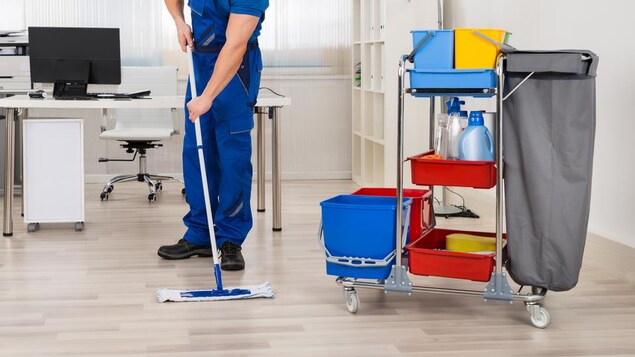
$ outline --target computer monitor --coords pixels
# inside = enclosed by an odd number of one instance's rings
[[[120,42],[119,29],[109,28],[73,28],[51,27],[29,27],[29,47],[31,78],[32,83],[54,83],[54,98],[66,98],[81,97],[87,95],[87,84],[121,84]]]

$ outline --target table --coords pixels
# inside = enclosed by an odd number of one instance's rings
[[[3,227],[3,236],[8,237],[13,235],[13,219],[12,215],[14,192],[14,176],[15,164],[14,160],[15,142],[15,121],[19,118],[28,119],[28,109],[100,109],[104,111],[111,109],[169,109],[174,112],[184,106],[184,96],[158,96],[142,100],[117,100],[107,99],[79,101],[70,100],[38,99],[30,99],[26,94],[0,99],[0,108],[5,108],[6,116],[5,169]],[[282,230],[281,219],[280,156],[279,142],[280,136],[279,117],[279,109],[292,103],[290,98],[273,96],[264,92],[258,99],[255,110],[257,117],[257,146],[258,156],[257,171],[258,187],[257,191],[258,199],[258,211],[263,212],[265,203],[264,194],[264,127],[263,114],[268,114],[272,121],[272,150],[273,154],[272,167],[272,184],[274,213],[273,218],[273,230],[278,231]]]

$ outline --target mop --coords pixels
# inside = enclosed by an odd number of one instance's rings
[[[258,286],[223,288],[221,273],[211,210],[210,200],[204,159],[201,130],[200,125],[200,118],[196,118],[195,123],[195,129],[196,139],[206,210],[214,267],[214,274],[216,282],[216,289],[197,290],[159,289],[156,294],[158,302],[162,302],[171,301],[176,302],[199,301],[211,301],[245,299],[262,297],[265,298],[273,298],[273,291],[270,283],[266,282]],[[189,73],[192,98],[197,98],[194,69],[191,49],[188,45],[187,49],[189,64]]]

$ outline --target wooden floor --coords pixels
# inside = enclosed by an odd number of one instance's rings
[[[247,268],[244,272],[230,272],[223,275],[227,285],[249,285],[271,281],[275,290],[276,298],[225,302],[157,303],[154,296],[157,287],[210,288],[214,286],[210,260],[198,258],[182,261],[164,261],[155,254],[159,245],[175,243],[185,232],[180,218],[187,210],[178,185],[167,184],[156,205],[147,203],[145,187],[134,183],[119,185],[108,202],[99,202],[97,185],[87,185],[86,230],[74,233],[71,224],[43,225],[38,232],[28,234],[16,208],[14,238],[0,240],[0,356],[75,356],[389,356],[400,355],[425,356],[635,356],[635,285],[612,275],[599,264],[585,263],[578,287],[569,292],[548,294],[545,305],[552,314],[552,325],[544,330],[533,328],[522,304],[485,303],[479,298],[424,294],[385,296],[382,291],[359,290],[360,310],[355,316],[346,311],[342,291],[325,272],[324,257],[316,241],[320,201],[336,194],[349,192],[357,188],[349,181],[322,181],[318,182],[283,182],[283,232],[272,233],[271,210],[256,215],[254,228],[244,246]],[[450,287],[483,289],[483,284],[446,279],[414,277],[416,283]],[[488,225],[491,218],[478,220],[439,220],[439,225]]]

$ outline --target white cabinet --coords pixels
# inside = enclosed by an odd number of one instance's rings
[[[352,0],[353,23],[352,34],[352,69],[353,73],[352,92],[352,156],[352,175],[355,182],[362,186],[395,186],[396,157],[397,69],[398,61],[401,55],[409,53],[412,49],[412,39],[410,31],[414,29],[435,29],[437,25],[437,0]],[[414,118],[412,131],[419,130],[416,134],[418,138],[427,138],[427,130],[419,123],[427,123],[430,108],[420,105],[410,112],[407,118]],[[420,141],[422,151],[427,148],[427,140]],[[418,148],[406,148],[407,152],[416,152]]]
[[[66,222],[75,223],[75,230],[83,230],[84,214],[84,162],[83,121],[79,119],[31,119],[23,121],[24,213],[24,219],[29,231],[35,230],[39,223]]]

